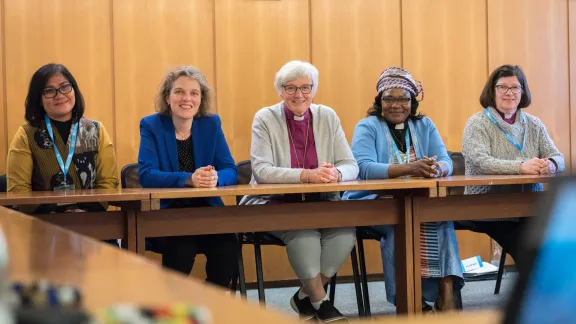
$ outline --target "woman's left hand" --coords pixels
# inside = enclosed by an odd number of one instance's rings
[[[327,168],[330,170],[332,178],[331,176],[331,180],[332,179],[329,183],[333,183],[338,182],[339,176],[339,172],[337,168],[332,164],[331,163],[323,162],[322,165],[322,167]]]
[[[539,169],[539,173],[543,175],[550,175],[555,174],[557,170],[556,167],[555,163],[551,160],[547,158],[541,160],[543,160],[546,162],[545,166]]]
[[[440,164],[436,161],[437,157],[437,156],[430,157],[424,156],[423,159],[424,160],[436,171],[436,174],[433,176],[431,177],[442,177],[443,173],[443,171]]]

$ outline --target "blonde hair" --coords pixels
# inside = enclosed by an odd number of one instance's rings
[[[210,115],[212,110],[213,100],[213,91],[202,72],[194,66],[182,66],[175,70],[168,72],[160,86],[159,92],[156,98],[156,111],[161,114],[171,116],[171,109],[166,100],[166,98],[170,93],[173,87],[174,81],[180,77],[185,76],[193,80],[198,81],[201,91],[201,102],[198,111],[194,117],[197,118]]]

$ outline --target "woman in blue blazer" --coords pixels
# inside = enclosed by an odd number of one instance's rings
[[[413,79],[409,72],[400,68],[391,67],[383,71],[376,86],[378,92],[373,105],[368,112],[369,116],[359,122],[354,131],[352,142],[352,150],[360,169],[360,179],[382,179],[402,177],[423,177],[427,178],[447,176],[452,173],[452,162],[447,153],[446,148],[433,122],[417,112],[419,102],[417,98],[424,93],[421,83]],[[422,223],[420,248],[421,254],[421,269],[423,297],[425,301],[435,302],[436,310],[450,310],[456,307],[455,293],[464,285],[453,222]],[[394,226],[388,225],[373,227],[382,235],[381,248],[386,287],[388,302],[395,303],[394,252]],[[345,192],[344,199],[376,199],[377,195],[365,191]],[[431,307],[423,302],[423,311],[430,311]]]
[[[161,86],[156,102],[157,113],[143,118],[140,123],[141,138],[138,161],[140,182],[143,188],[181,188],[188,187],[207,188],[237,184],[237,170],[221,128],[221,119],[216,115],[210,114],[212,98],[212,91],[204,76],[196,67],[184,66],[167,74]],[[203,253],[207,258],[206,270],[208,282],[225,287],[229,286],[237,264],[237,254],[241,246],[235,234],[219,234],[156,238],[148,240],[151,250],[163,254],[162,265],[188,275],[192,269],[196,254]],[[161,208],[183,208],[209,206],[224,206],[222,201],[218,196],[208,198],[161,200]]]

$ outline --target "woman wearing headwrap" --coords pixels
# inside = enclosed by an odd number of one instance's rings
[[[421,82],[414,80],[408,71],[395,67],[390,67],[382,72],[376,86],[377,92],[373,105],[368,111],[369,116],[358,123],[355,129],[352,142],[352,150],[360,169],[359,179],[382,179],[404,177],[423,177],[427,178],[447,176],[452,173],[452,162],[447,153],[446,148],[433,122],[428,118],[417,112],[419,102],[425,97]],[[452,222],[438,222],[436,223],[422,223],[421,228],[421,240],[420,244],[423,299],[434,303],[437,310],[450,310],[455,308],[454,292],[462,288],[464,284],[455,232]],[[388,302],[395,303],[396,290],[394,264],[394,225],[384,225],[373,227],[382,235],[381,248]],[[367,191],[345,192],[344,199],[375,199],[379,197]],[[424,303],[423,311],[431,310],[431,307]]]

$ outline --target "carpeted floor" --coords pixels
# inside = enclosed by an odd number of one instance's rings
[[[467,282],[462,291],[464,310],[482,309],[487,309],[503,307],[507,296],[513,287],[516,273],[506,273],[503,278],[500,294],[494,295],[495,280],[476,282]],[[376,316],[391,315],[395,315],[395,307],[386,301],[384,284],[381,280],[380,282],[370,282],[369,286],[370,302],[372,314]],[[337,284],[335,306],[344,314],[351,317],[358,316],[354,285],[350,284]],[[297,287],[291,287],[287,288],[281,288],[269,289],[265,290],[267,307],[276,309],[289,314],[295,315],[289,304],[289,300],[296,291]],[[256,303],[258,299],[257,290],[248,290],[248,300]]]

